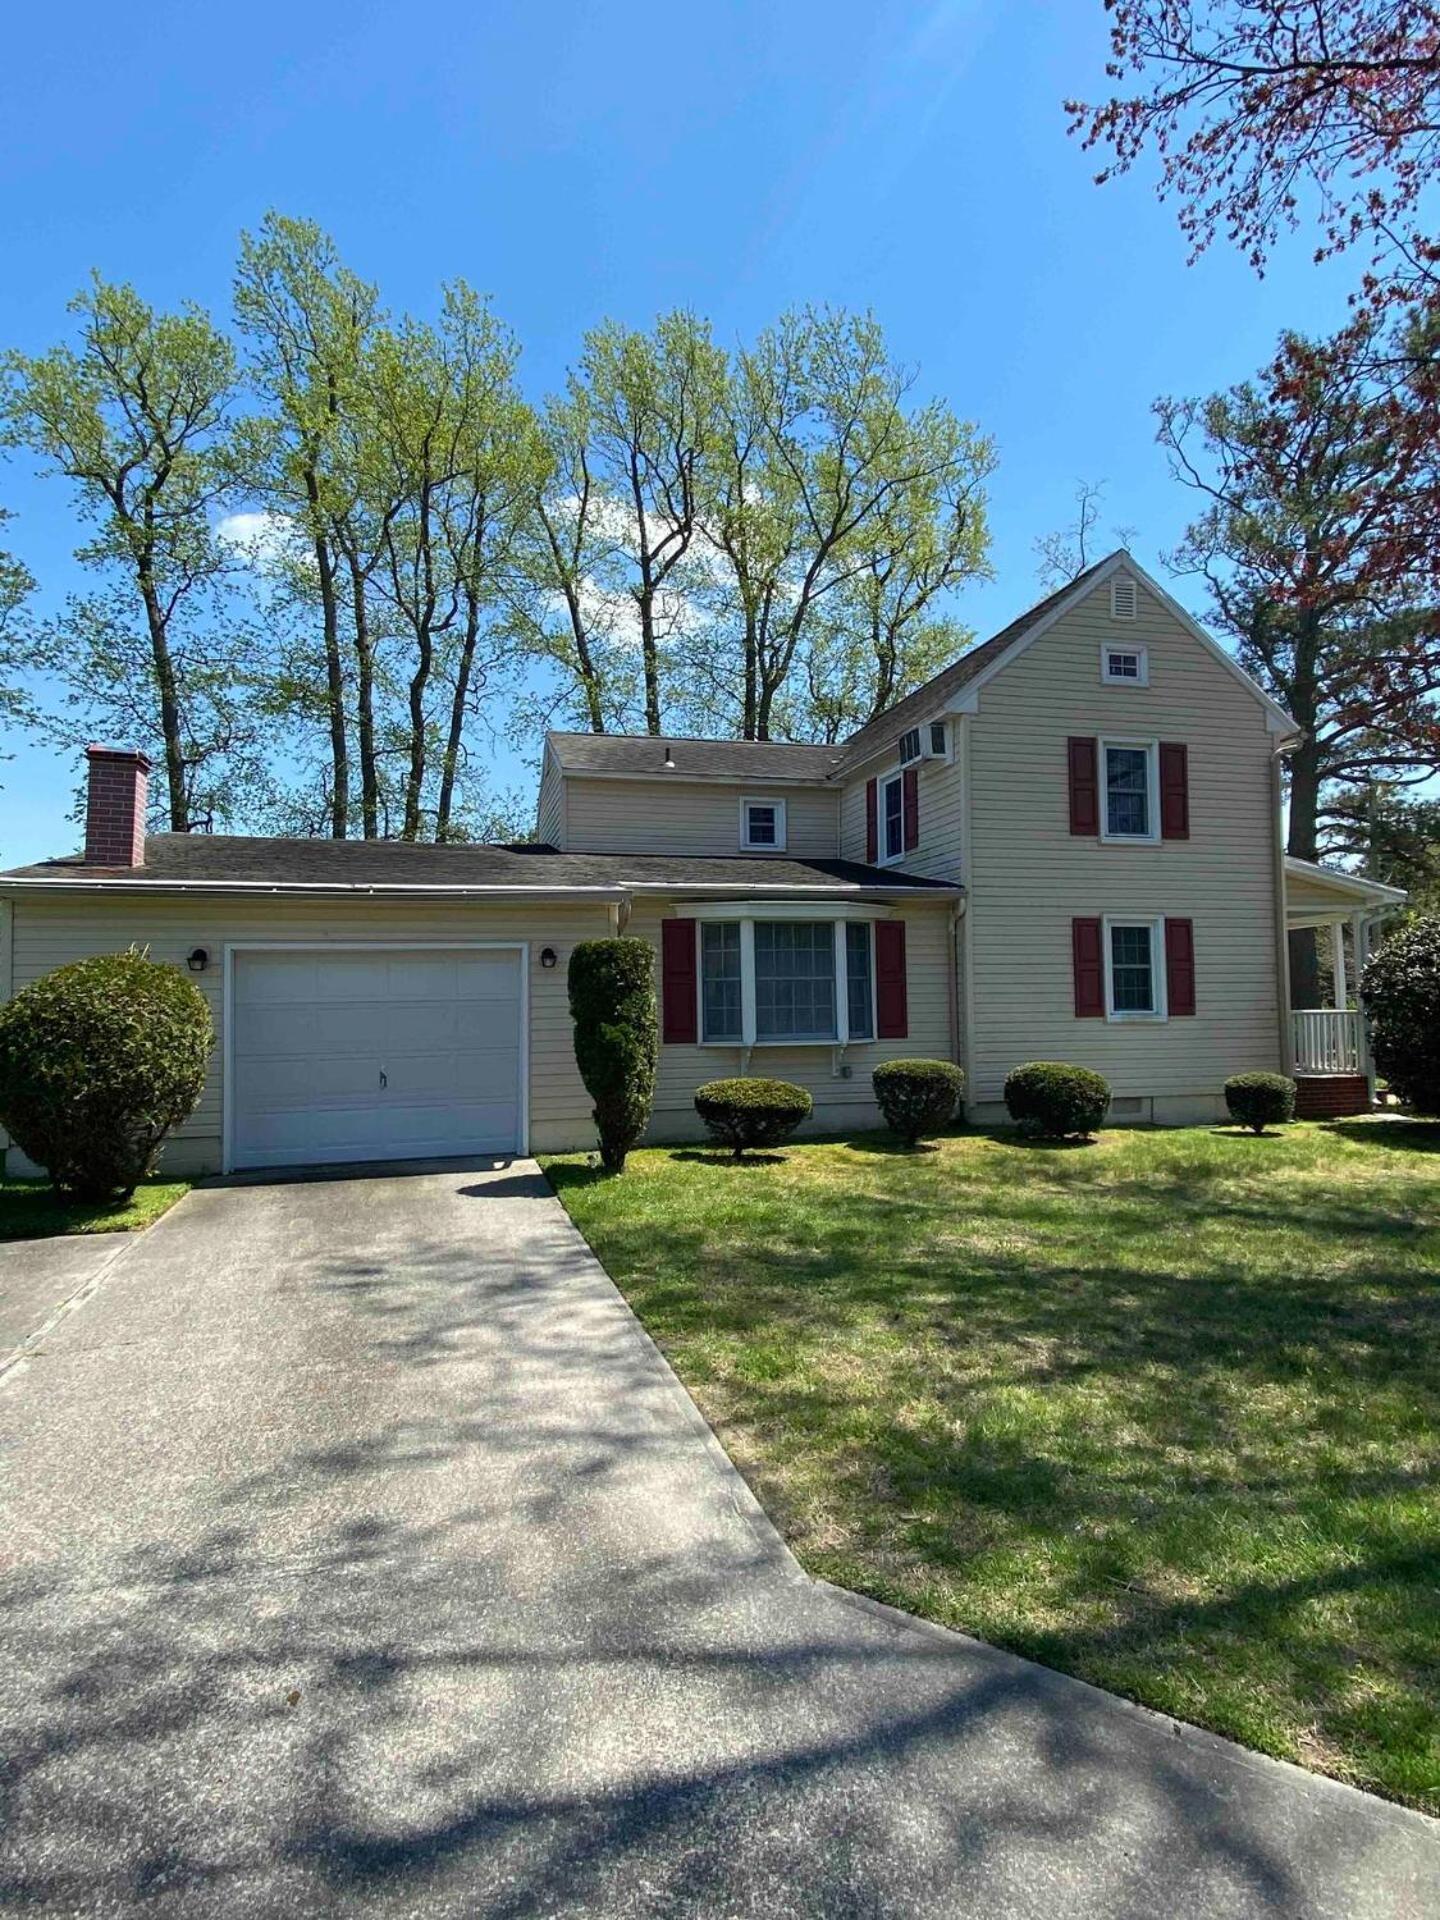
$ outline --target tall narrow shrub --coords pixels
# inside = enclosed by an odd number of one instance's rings
[[[658,1049],[658,1029],[653,950],[648,941],[632,938],[609,938],[582,942],[573,949],[568,968],[569,1005],[574,1025],[574,1048],[578,1071],[592,1099],[602,1164],[609,1172],[623,1171],[629,1149],[642,1137],[651,1114]]]
[[[1374,1062],[1391,1090],[1406,1105],[1426,1115],[1440,1115],[1440,914],[1417,916],[1385,938],[1365,967],[1359,991],[1370,1025]]]

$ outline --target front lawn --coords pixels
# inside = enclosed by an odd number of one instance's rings
[[[804,1564],[814,1573],[998,1643],[1274,1754],[1440,1812],[1440,1126],[1374,1120],[1299,1127],[1258,1139],[1221,1129],[1107,1133],[1092,1147],[1046,1147],[976,1132],[908,1156],[882,1135],[797,1147],[738,1166],[705,1149],[642,1150],[621,1178],[604,1179],[579,1156],[546,1162],[561,1199],[699,1402]]]
[[[82,1233],[133,1231],[149,1226],[190,1190],[190,1181],[152,1181],[141,1184],[127,1203],[97,1204],[61,1199],[47,1182],[32,1180],[0,1180],[0,1242]]]

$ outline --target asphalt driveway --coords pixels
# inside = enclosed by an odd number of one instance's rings
[[[868,1916],[979,1915],[1434,1915],[1440,1897],[1440,1829],[1419,1817],[1246,1753],[995,1651],[850,1600],[803,1579],[531,1165],[198,1190],[109,1264],[96,1290],[0,1382],[3,1506],[0,1516],[0,1901],[22,1913],[203,1916],[212,1914]]]

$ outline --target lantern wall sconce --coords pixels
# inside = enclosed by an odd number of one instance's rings
[[[209,954],[205,948],[196,946],[188,955],[186,963],[190,971],[197,973],[203,972],[209,964]]]
[[[548,970],[554,968],[557,964],[557,953],[552,947],[545,947],[539,955],[541,967]]]

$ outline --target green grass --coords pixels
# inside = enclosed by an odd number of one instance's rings
[[[810,1571],[1020,1652],[1265,1751],[1440,1812],[1440,1126],[1373,1120],[1296,1128],[1258,1139],[1223,1129],[1107,1133],[1092,1147],[1048,1147],[985,1134],[958,1134],[912,1156],[881,1135],[793,1147],[739,1166],[701,1149],[644,1150],[613,1180],[573,1156],[546,1162],[559,1196],[697,1399]]]
[[[62,1235],[137,1231],[149,1226],[190,1190],[190,1181],[150,1181],[139,1186],[129,1201],[116,1204],[93,1204],[61,1199],[45,1181],[0,1180],[0,1242]]]

